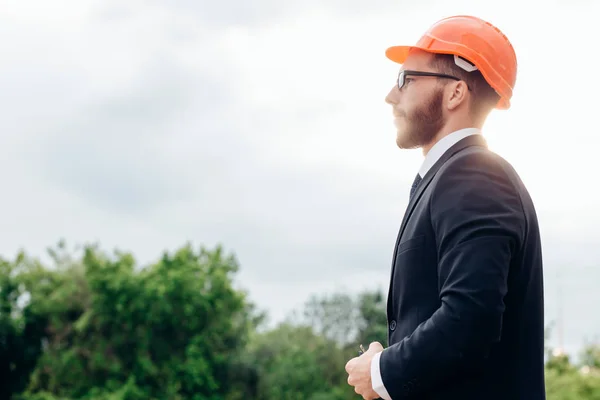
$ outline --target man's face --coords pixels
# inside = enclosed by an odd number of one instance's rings
[[[403,88],[399,90],[396,83],[384,100],[393,107],[394,122],[397,130],[396,142],[399,148],[409,149],[426,146],[432,142],[445,123],[445,119],[443,111],[443,101],[444,97],[443,88],[435,77],[412,76],[406,75]],[[402,66],[402,70],[410,70],[434,72],[428,65],[431,55],[422,51],[413,51]]]

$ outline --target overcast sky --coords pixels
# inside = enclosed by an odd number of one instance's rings
[[[397,150],[390,108],[382,101],[395,81],[398,67],[383,56],[387,46],[414,43],[435,20],[454,14],[474,14],[494,23],[511,39],[518,56],[519,72],[511,111],[495,111],[484,130],[490,146],[516,166],[534,198],[543,231],[548,322],[557,318],[557,289],[562,286],[566,347],[577,350],[585,338],[600,334],[600,315],[587,312],[600,302],[597,286],[600,279],[600,221],[597,172],[599,65],[595,41],[600,4],[593,1],[466,1],[429,1],[417,2],[316,0],[289,2],[270,0],[186,1],[52,1],[4,0],[0,9],[0,149],[0,175],[4,190],[0,207],[0,255],[12,258],[21,247],[37,257],[63,237],[70,245],[97,241],[105,249],[131,250],[143,264],[188,242],[211,247],[219,243],[238,257],[241,267],[237,285],[250,291],[251,299],[269,311],[274,323],[315,293],[387,287],[393,247],[408,197],[410,184],[423,159],[419,151]]]

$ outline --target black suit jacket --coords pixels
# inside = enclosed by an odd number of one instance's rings
[[[529,400],[545,399],[544,368],[544,321],[542,255],[538,222],[532,201],[522,181],[508,162],[487,149],[485,140],[480,134],[462,139],[447,151],[423,178],[406,211],[398,236],[394,253],[387,309],[388,323],[388,346],[380,357],[380,369],[383,382],[392,399]]]

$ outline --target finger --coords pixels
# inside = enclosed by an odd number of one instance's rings
[[[371,342],[369,346],[368,351],[379,351],[383,349],[383,346],[378,342]]]
[[[353,368],[355,363],[356,358],[353,358],[346,363],[345,368],[346,372],[349,373]]]
[[[365,392],[362,396],[364,400],[375,400],[376,398],[371,395],[369,391],[365,391]]]

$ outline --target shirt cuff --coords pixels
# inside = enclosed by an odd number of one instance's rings
[[[371,362],[371,373],[372,387],[375,392],[384,400],[392,400],[383,383],[380,371],[380,361],[381,351],[380,353],[375,354]]]

